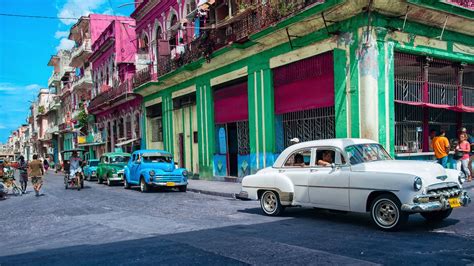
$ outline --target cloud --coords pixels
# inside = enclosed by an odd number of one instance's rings
[[[106,0],[86,0],[88,1],[80,0],[67,0],[64,4],[58,11],[58,17],[65,18],[78,18],[82,16],[85,16],[91,13],[96,9],[97,9],[108,1]],[[66,25],[70,25],[74,24],[78,20],[66,19],[61,19],[61,22]]]
[[[68,37],[69,33],[69,31],[59,31],[59,30],[55,32],[55,36],[53,36],[57,39],[59,39],[63,38]]]
[[[75,44],[75,42],[66,38],[62,38],[60,41],[60,43],[56,47],[56,51],[63,50],[68,50],[73,48]]]
[[[37,90],[41,88],[41,86],[37,84],[30,84],[29,86],[28,84],[25,88],[28,90]]]

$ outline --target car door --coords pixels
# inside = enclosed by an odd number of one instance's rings
[[[310,175],[311,164],[314,160],[313,158],[314,154],[311,148],[305,148],[296,151],[289,156],[286,161],[283,167],[279,169],[279,173],[283,174],[290,179],[294,186],[294,201],[297,203],[309,203],[308,184],[308,179]],[[303,163],[297,161],[298,156],[303,157]]]
[[[131,164],[130,162],[131,167],[130,171],[131,175],[130,180],[135,183],[138,183],[140,178],[138,170],[139,170],[140,163],[137,162],[138,158],[140,157],[139,154],[135,154],[132,159]]]
[[[308,182],[309,192],[309,197],[310,201],[314,206],[324,208],[342,210],[349,210],[349,190],[350,168],[340,150],[330,147],[318,147],[315,152],[316,154],[316,159],[314,165],[311,169]],[[321,160],[321,154],[326,151],[328,151],[334,154],[332,165],[328,166],[324,166],[318,165],[318,160]]]
[[[101,156],[100,159],[97,169],[97,175],[100,179],[102,176],[104,171],[105,163],[104,164],[105,160],[105,156]]]

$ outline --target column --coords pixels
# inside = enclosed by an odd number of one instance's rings
[[[110,140],[111,146],[109,150],[109,152],[113,152],[114,151],[115,143],[115,136],[113,128],[114,120],[110,120]]]
[[[213,93],[209,79],[205,78],[197,83],[197,90],[196,94],[197,104],[197,114],[198,144],[199,172],[200,178],[211,179],[214,174],[214,162],[213,158],[214,150],[215,131],[214,116],[214,106]]]
[[[172,98],[170,93],[162,96],[162,121],[163,131],[164,149],[169,152],[173,154],[174,154],[174,149],[173,126],[173,105]]]
[[[249,118],[250,156],[250,172],[254,173],[258,170],[273,165],[275,158],[275,125],[274,102],[274,95],[272,71],[269,67],[267,61],[259,64],[249,65],[248,78],[248,96]]]

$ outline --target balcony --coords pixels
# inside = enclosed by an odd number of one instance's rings
[[[176,48],[171,51],[171,56],[167,55],[159,55],[157,74],[158,78],[183,66],[192,70],[195,67],[191,64],[203,57],[209,62],[214,51],[218,50],[227,45],[234,43],[243,43],[248,41],[248,37],[290,17],[295,14],[312,5],[323,3],[325,0],[292,0],[286,1],[280,0],[261,5],[257,4],[255,0],[244,0],[236,2],[240,9],[226,19],[216,25],[216,28],[209,30],[193,41],[180,48],[181,52],[176,52]],[[134,83],[134,87],[137,84],[144,84],[139,82]]]
[[[147,82],[151,81],[152,77],[151,72],[151,68],[150,66],[146,66],[146,67],[136,72],[133,77],[133,87],[135,88],[140,86]]]
[[[92,99],[88,107],[88,111],[91,113],[98,112],[117,105],[129,100],[134,99],[132,82],[131,80],[127,80],[121,83],[116,83],[113,88],[103,92]]]
[[[61,78],[60,73],[54,73],[54,71],[48,80],[48,86],[50,87],[55,86],[60,82]]]
[[[47,109],[48,109],[48,112],[57,111],[58,111],[61,105],[61,103],[59,97],[55,96],[57,97],[55,97],[51,100]]]
[[[92,80],[91,73],[90,71],[85,71],[84,75],[80,76],[76,76],[73,78],[72,85],[73,90],[75,90],[82,91],[80,90],[91,88],[93,84]]]
[[[85,39],[83,43],[79,46],[72,49],[71,54],[71,59],[70,66],[73,67],[81,67],[83,64],[88,58],[92,53],[91,44],[91,40],[89,39]]]

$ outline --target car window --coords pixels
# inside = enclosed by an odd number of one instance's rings
[[[350,163],[354,165],[366,162],[386,160],[393,160],[383,147],[379,144],[357,144],[359,145],[354,145],[346,147],[345,150],[349,158]]]
[[[331,165],[332,164],[336,162],[336,153],[334,149],[330,149],[324,148],[322,149],[317,149],[316,154],[315,162],[315,166],[320,167],[330,167]]]
[[[111,157],[110,160],[111,163],[123,163],[128,162],[128,161],[130,158],[130,156],[113,156],[115,157]]]
[[[311,159],[311,149],[302,149],[304,150],[299,150],[293,153],[287,160],[284,165],[286,167],[309,167]]]
[[[89,161],[89,166],[98,166],[98,161]]]
[[[172,157],[170,156],[143,156],[143,160],[144,162],[153,163],[171,163],[172,161]]]

